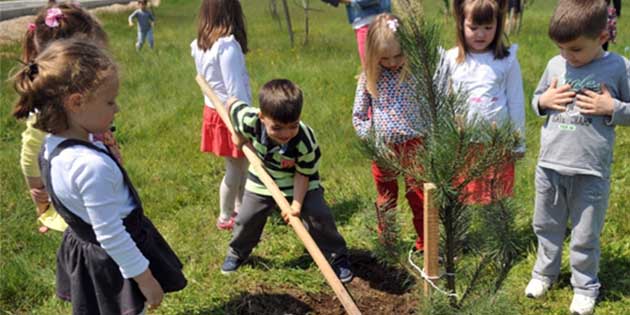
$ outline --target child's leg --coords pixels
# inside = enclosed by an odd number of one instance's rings
[[[571,282],[575,293],[596,298],[599,293],[600,284],[597,276],[600,256],[600,236],[604,223],[605,214],[607,209],[610,185],[610,181],[596,176],[576,175],[570,187],[568,196],[572,228],[570,246],[570,260],[572,273]]]
[[[146,37],[148,41],[150,48],[153,49],[154,47],[154,41],[153,30],[151,29],[150,28],[147,32]]]
[[[301,213],[302,222],[324,254],[332,261],[347,257],[347,249],[345,240],[338,231],[330,209],[324,199],[323,194],[323,189],[320,188],[315,190],[311,190],[307,192],[303,202]]]
[[[144,40],[143,32],[140,30],[138,30],[137,33],[137,40],[135,46],[137,51],[138,51],[142,48]]]
[[[259,241],[267,219],[275,205],[273,198],[269,196],[261,196],[245,190],[243,198],[243,203],[238,216],[236,218],[233,230],[233,236],[230,242],[227,254],[229,256],[244,259],[248,257],[253,249]]]
[[[396,208],[397,204],[398,190],[397,176],[395,173],[381,167],[376,162],[372,162],[372,173],[377,192],[377,198],[376,203],[377,211],[378,229],[379,233],[383,232],[386,228],[385,216],[385,212]]]
[[[533,228],[538,240],[538,244],[537,259],[532,272],[532,278],[537,279],[549,284],[555,280],[560,271],[563,241],[564,240],[568,217],[567,201],[566,196],[566,189],[563,182],[568,176],[563,176],[552,170],[546,169],[539,166],[536,169],[535,188],[536,186],[535,209],[533,220]]]
[[[235,205],[240,206],[243,196],[244,179],[246,179],[247,173],[248,162],[246,158],[234,158],[226,157],[225,162],[226,172],[220,186],[220,209],[221,207],[220,219],[224,221],[229,219],[232,215],[235,209]]]
[[[356,38],[358,51],[362,67],[363,68],[364,68],[365,62],[365,57],[366,41],[368,30],[368,25],[367,25],[355,30],[355,36]]]

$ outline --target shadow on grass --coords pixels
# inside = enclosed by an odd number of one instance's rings
[[[598,275],[601,285],[599,299],[600,301],[616,302],[630,297],[630,281],[626,280],[630,272],[630,257],[626,254],[607,249],[604,244],[602,250]],[[568,271],[563,270],[560,274],[557,280],[557,287],[572,289],[570,266]],[[565,255],[562,259],[569,259]],[[569,247],[569,244],[564,245]]]
[[[359,196],[355,196],[350,199],[344,200],[327,199],[327,201],[335,218],[335,221],[338,226],[348,224],[355,213],[362,211],[364,210],[362,208],[364,205]]]
[[[630,296],[630,282],[628,279],[628,275],[630,275],[630,258],[627,254],[619,253],[603,248],[600,264],[600,271],[599,275],[602,286],[600,294],[600,299],[604,301],[619,301]]]

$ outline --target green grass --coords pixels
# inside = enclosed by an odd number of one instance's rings
[[[224,171],[221,160],[198,152],[202,112],[202,98],[194,79],[195,72],[188,45],[195,36],[198,1],[170,0],[155,10],[158,20],[155,31],[156,51],[134,52],[135,30],[126,25],[126,13],[99,15],[111,40],[111,49],[121,68],[120,112],[117,117],[118,137],[129,173],[141,195],[147,212],[182,259],[190,285],[183,291],[169,295],[156,314],[221,314],[230,300],[261,284],[274,288],[291,287],[306,291],[331,293],[314,264],[298,263],[304,254],[301,244],[276,216],[269,222],[254,255],[265,258],[253,266],[247,265],[233,277],[223,277],[219,270],[230,235],[213,227],[218,211],[218,185]],[[321,169],[327,199],[332,207],[340,229],[351,249],[372,250],[372,204],[375,194],[369,170],[369,160],[360,153],[351,124],[351,111],[359,66],[353,32],[347,23],[344,10],[325,6],[318,1],[310,1],[321,12],[311,12],[311,32],[308,46],[302,47],[302,12],[292,5],[297,45],[291,49],[286,32],[270,17],[264,0],[244,0],[243,4],[247,20],[251,51],[246,58],[254,95],[263,82],[283,76],[299,84],[306,94],[303,119],[313,127],[322,146],[323,158]],[[0,268],[0,314],[69,314],[71,308],[54,297],[55,252],[60,240],[60,233],[38,234],[31,203],[19,167],[20,135],[25,126],[9,116],[15,95],[9,83],[3,81],[0,96]],[[604,288],[597,314],[624,314],[630,307],[630,230],[630,180],[630,129],[618,128],[610,205],[602,239],[601,279]],[[523,32],[511,39],[520,45],[519,55],[528,102],[548,59],[558,51],[545,34],[553,3],[537,0],[534,7],[526,12]],[[566,314],[571,297],[568,262],[564,261],[559,285],[543,301],[532,301],[521,297],[535,257],[533,247],[511,273],[505,288],[522,314]],[[534,194],[533,177],[539,143],[539,128],[542,122],[528,109],[527,154],[517,167],[516,198],[522,209],[518,218],[524,237],[534,239],[530,228]],[[0,47],[0,70],[4,79],[20,54],[18,43]],[[618,43],[610,47],[620,53],[630,44],[629,19],[620,18]],[[404,238],[410,247],[413,242],[413,230],[407,206],[400,213]],[[446,27],[445,47],[453,47],[451,24]],[[438,12],[436,4],[428,13]]]

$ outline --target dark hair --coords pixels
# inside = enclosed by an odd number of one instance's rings
[[[247,38],[243,12],[239,0],[203,0],[200,8],[199,15],[197,41],[198,47],[204,51],[210,49],[215,42],[220,38],[226,36],[233,35],[241,47],[243,54],[248,53]]]
[[[559,43],[565,43],[576,39],[581,36],[593,39],[597,38],[607,27],[607,20],[608,16],[607,3],[603,0],[560,0],[557,5],[551,17],[548,34],[551,39]]]
[[[268,82],[261,87],[259,94],[259,102],[262,115],[283,123],[292,123],[298,121],[300,118],[303,102],[303,97],[302,92],[299,87],[289,80],[285,79],[275,79]]]
[[[69,38],[77,35],[81,35],[90,40],[94,40],[99,44],[103,46],[107,46],[107,36],[97,19],[88,12],[77,5],[70,3],[58,4],[52,3],[39,11],[34,21],[34,29],[28,29],[25,35],[23,45],[22,58],[23,62],[29,62],[52,41],[59,39]],[[61,10],[62,16],[58,21],[59,25],[53,27],[46,25],[46,18],[49,10],[56,8]]]
[[[19,119],[27,118],[30,113],[35,113],[37,120],[33,127],[54,134],[65,130],[69,127],[64,107],[64,102],[68,96],[75,93],[86,94],[97,87],[112,73],[116,73],[116,66],[113,60],[103,49],[91,42],[77,38],[54,41],[30,63],[17,70],[12,77],[14,88],[19,96],[14,108],[12,115]]]
[[[496,20],[497,25],[495,35],[489,47],[493,51],[495,59],[503,59],[509,55],[509,51],[506,46],[505,42],[505,38],[503,30],[505,17],[507,8],[507,0],[454,0],[453,7],[456,23],[458,54],[456,60],[459,64],[464,61],[468,48],[466,44],[464,32],[464,25],[467,14],[472,18],[473,23],[480,25],[491,23]]]

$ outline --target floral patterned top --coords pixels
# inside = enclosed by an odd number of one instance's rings
[[[360,138],[365,138],[373,131],[378,141],[388,144],[399,144],[415,138],[423,137],[423,131],[420,105],[415,100],[414,85],[409,80],[401,81],[401,70],[390,70],[383,68],[377,83],[378,98],[374,98],[367,90],[367,79],[365,73],[361,74],[357,87],[353,111],[353,125]]]

